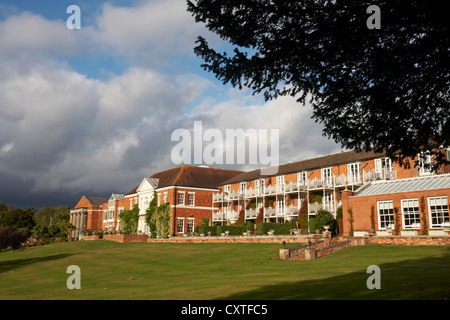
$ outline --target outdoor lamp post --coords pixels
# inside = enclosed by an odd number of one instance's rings
[[[286,241],[284,241],[282,242],[283,248],[284,249],[285,249]]]

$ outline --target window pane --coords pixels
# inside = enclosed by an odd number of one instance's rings
[[[437,197],[429,198],[429,208],[431,219],[431,227],[442,227],[443,222],[449,222],[449,215],[447,198],[448,197],[445,196],[441,197]]]
[[[381,201],[383,202],[378,202],[378,211],[380,228],[383,229],[394,224],[393,201]]]
[[[420,228],[420,218],[419,203],[418,199],[409,199],[407,200],[402,200],[403,211],[404,223],[404,228]]]

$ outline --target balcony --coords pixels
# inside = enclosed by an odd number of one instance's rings
[[[251,219],[256,219],[259,212],[259,209],[247,209],[245,212],[245,218],[246,220]]]
[[[257,190],[253,189],[250,188],[246,190],[245,193],[245,197],[248,198],[255,197],[256,195],[256,191]]]
[[[230,211],[226,213],[226,217],[227,219],[225,220],[230,220],[231,223],[233,223],[237,221],[239,216],[239,212],[232,210],[234,211]]]
[[[299,211],[297,207],[292,205],[285,207],[285,214],[283,215],[288,216],[297,216]]]
[[[230,220],[231,223],[233,223],[238,220],[239,214],[237,211],[232,211],[224,212],[218,211],[220,212],[213,212],[212,219],[213,217],[213,222],[223,222],[229,220]]]
[[[267,195],[274,195],[276,192],[276,188],[274,186],[270,185],[268,186],[266,186],[264,190],[264,194]]]
[[[381,169],[383,170],[375,171],[377,170],[365,171],[363,173],[363,178],[364,182],[368,182],[380,180],[395,180],[397,179],[397,175],[396,170],[389,170],[385,168]]]
[[[232,190],[229,194],[228,199],[231,200],[238,200],[240,197],[240,193],[233,191]]]
[[[266,207],[264,210],[264,217],[267,218],[267,217],[270,218],[275,218],[276,216],[276,211],[274,207]]]

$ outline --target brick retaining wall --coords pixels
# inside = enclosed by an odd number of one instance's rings
[[[317,241],[317,239],[321,239],[323,235],[274,235],[270,236],[266,235],[259,236],[206,236],[202,237],[198,236],[178,237],[173,237],[166,239],[149,238],[146,242],[161,242],[184,243],[276,243],[281,245],[284,241],[287,243],[308,243],[308,241]]]
[[[117,242],[121,243],[140,242],[147,242],[148,236],[149,235],[144,235],[124,234],[117,234],[115,235],[103,235],[103,239]]]

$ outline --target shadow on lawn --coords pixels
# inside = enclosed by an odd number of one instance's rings
[[[58,254],[50,256],[41,257],[25,259],[17,259],[4,261],[0,261],[0,274],[6,272],[19,268],[23,266],[35,263],[52,261],[55,260],[60,259],[71,256],[77,254],[75,253],[71,254]]]
[[[218,299],[221,300],[373,300],[389,299],[393,300],[442,299],[446,300],[450,299],[450,262],[450,248],[446,248],[445,256],[420,259],[410,259],[392,263],[379,264],[381,277],[380,276],[381,289],[368,289],[367,282],[372,273],[367,273],[366,269],[333,277],[315,280],[306,280],[294,282],[280,282],[253,290],[239,293]],[[303,261],[285,261],[285,263],[295,263],[301,268]]]

